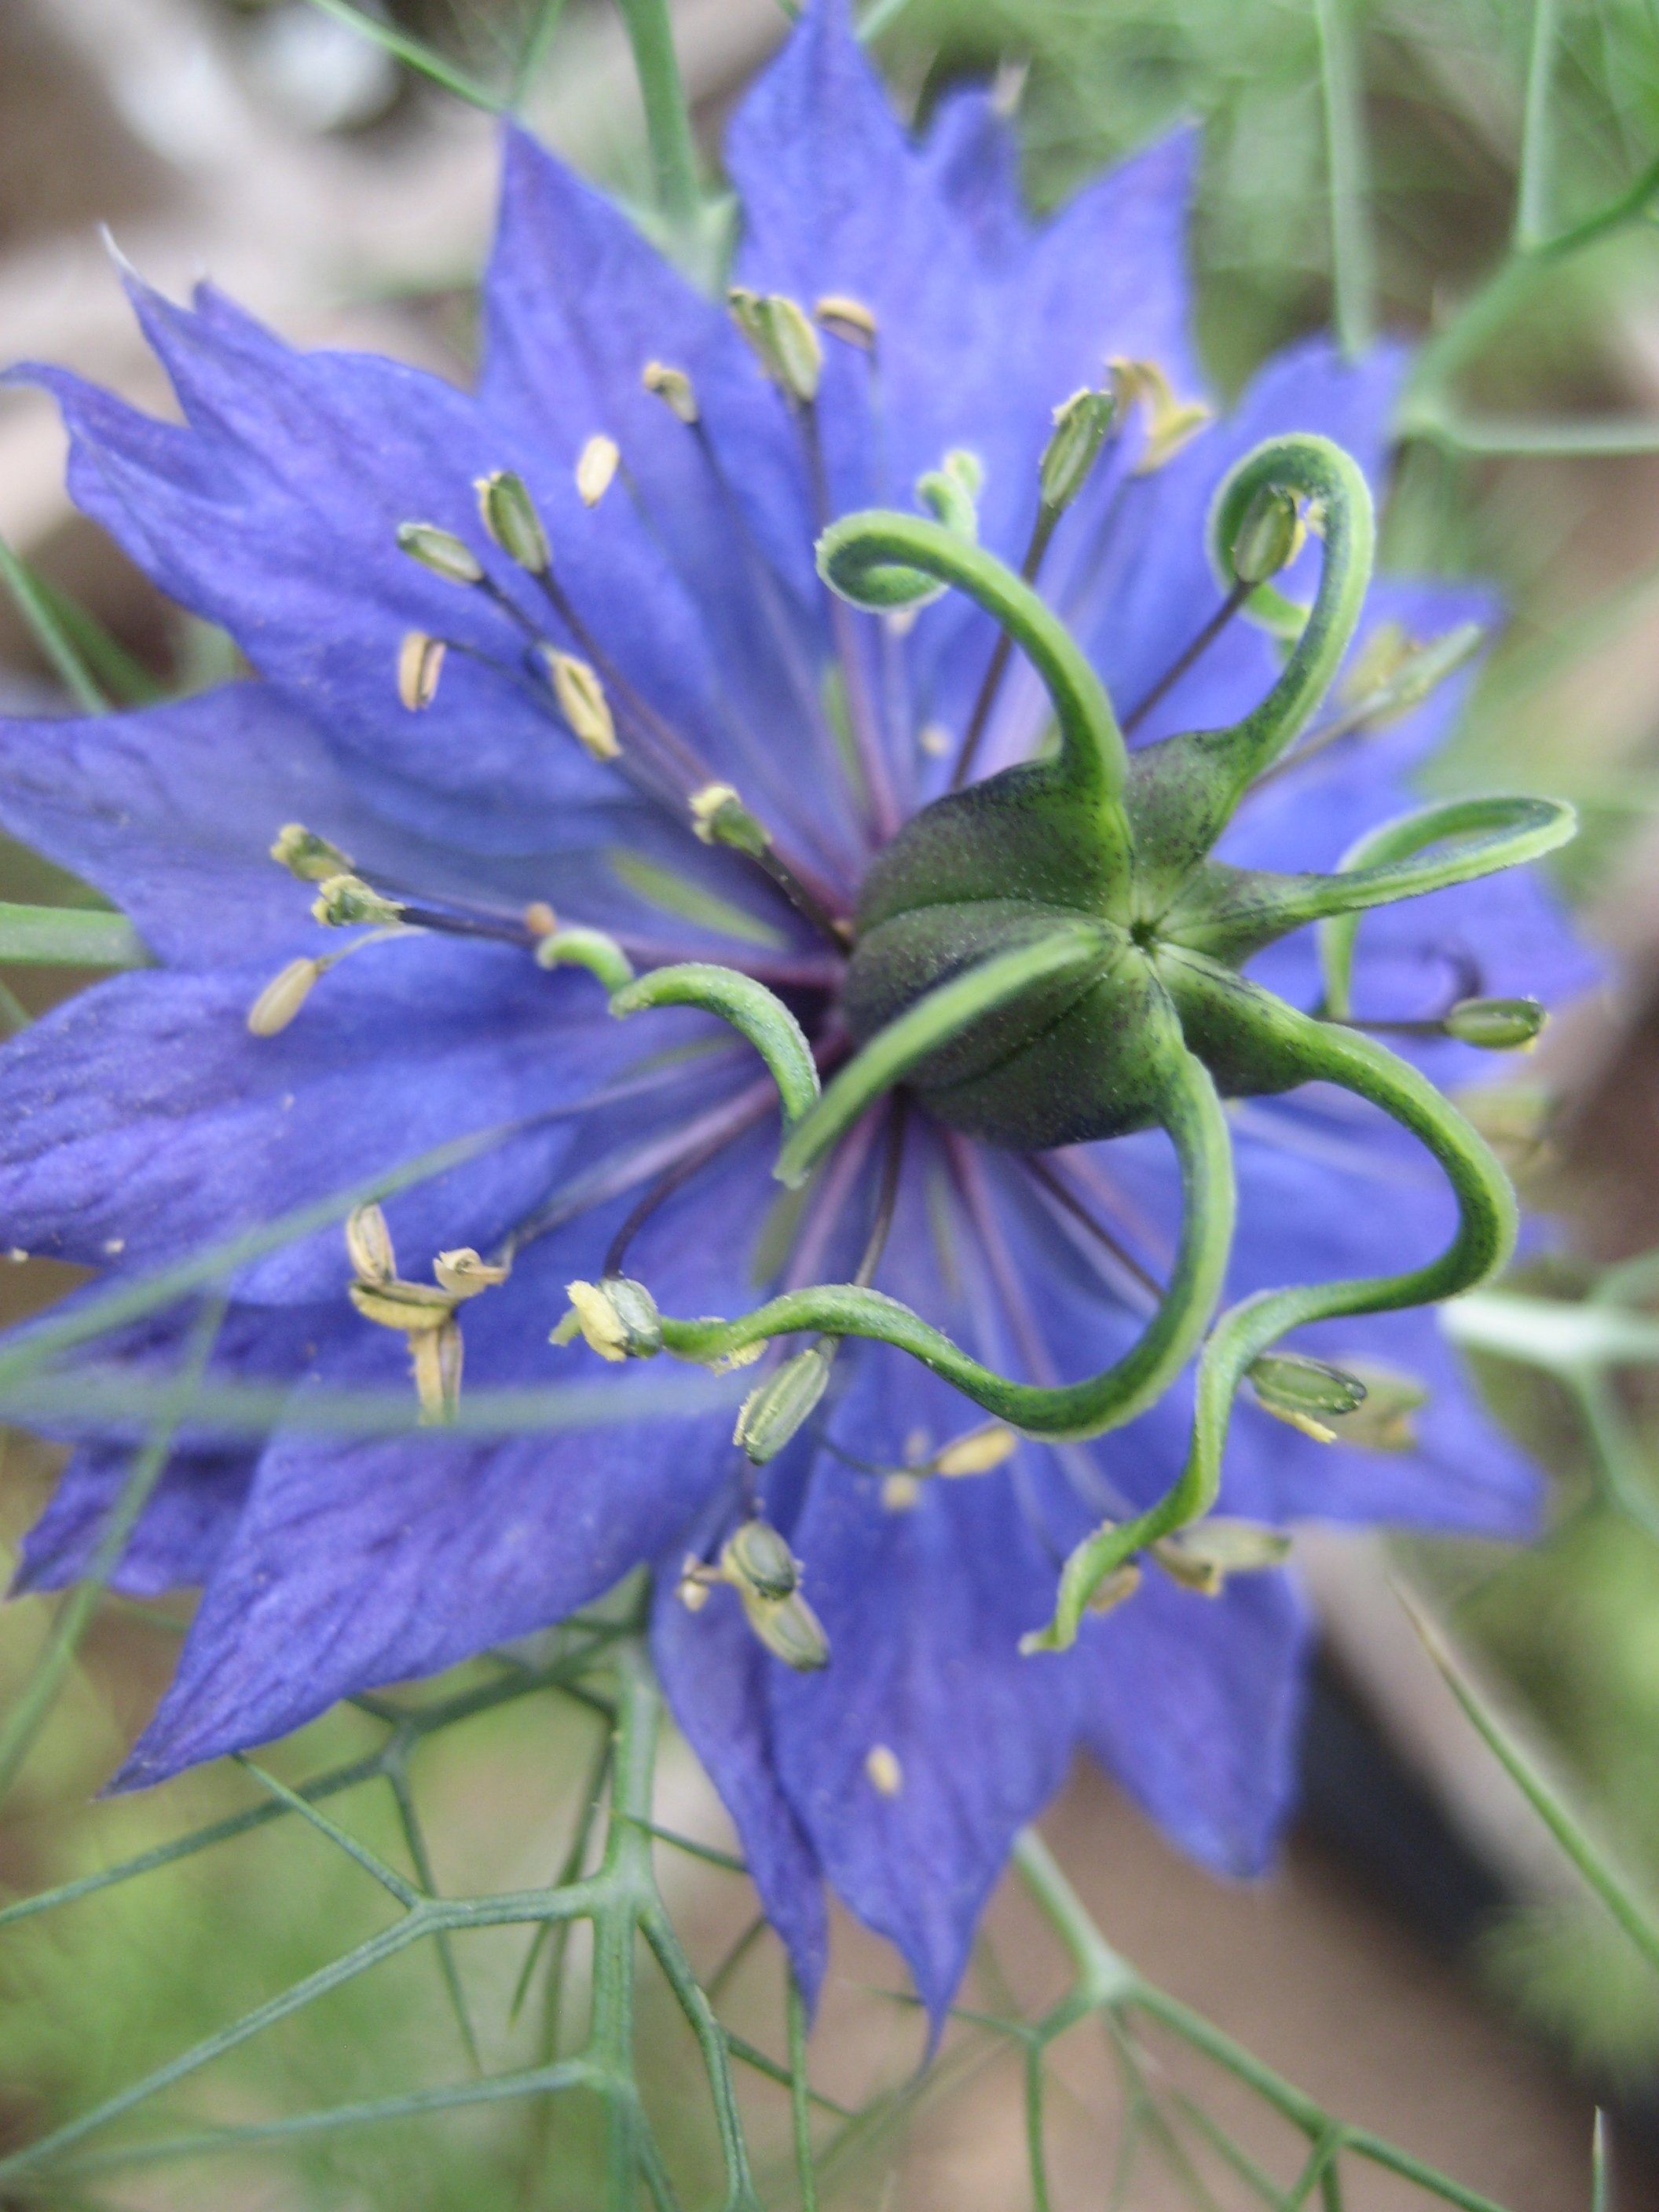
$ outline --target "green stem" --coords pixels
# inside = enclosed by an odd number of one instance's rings
[[[1183,946],[1236,966],[1269,943],[1311,922],[1318,922],[1327,1011],[1333,1018],[1346,1018],[1356,933],[1362,911],[1473,881],[1534,860],[1569,841],[1577,831],[1577,811],[1565,803],[1531,798],[1492,796],[1435,805],[1382,825],[1354,844],[1334,874],[1281,875],[1254,871],[1212,871],[1193,880],[1185,896],[1164,917],[1164,933]],[[1430,848],[1450,843],[1453,850],[1434,854]]]
[[[736,1321],[662,1319],[663,1346],[678,1357],[713,1361],[778,1335],[809,1331],[884,1341],[909,1354],[997,1418],[1030,1435],[1057,1438],[1094,1437],[1126,1423],[1158,1400],[1189,1359],[1206,1328],[1224,1280],[1231,1245],[1235,1202],[1231,1144],[1224,1115],[1207,1071],[1177,1040],[1169,1042],[1161,1116],[1176,1146],[1183,1184],[1182,1239],[1168,1290],[1140,1339],[1120,1361],[1085,1381],[1051,1388],[1015,1382],[981,1364],[907,1306],[880,1292],[854,1285],[821,1285],[784,1293]]]
[[[685,963],[652,970],[613,993],[610,1011],[619,1017],[656,1006],[692,1006],[716,1016],[732,1025],[759,1053],[777,1085],[785,1122],[793,1130],[819,1105],[819,1079],[811,1049],[798,1020],[784,1003],[762,984],[738,972],[714,963]]]
[[[1367,214],[1366,141],[1364,94],[1354,49],[1349,0],[1314,0],[1319,41],[1333,264],[1334,321],[1343,352],[1349,360],[1359,358],[1373,343],[1376,332],[1376,258]]]
[[[1334,441],[1310,434],[1296,434],[1267,441],[1236,465],[1217,494],[1209,524],[1212,555],[1224,577],[1231,576],[1231,549],[1254,498],[1269,489],[1306,499],[1322,511],[1323,556],[1316,595],[1280,678],[1258,707],[1230,731],[1207,733],[1208,750],[1224,765],[1228,813],[1246,788],[1293,744],[1337,672],[1359,620],[1375,559],[1375,522],[1369,486],[1358,464]],[[1251,605],[1283,609],[1290,605],[1270,586],[1262,586]]]
[[[64,965],[127,969],[148,964],[150,957],[141,938],[124,915],[100,909],[0,902],[0,962],[20,965]]]
[[[1319,950],[1328,1017],[1345,1019],[1349,1012],[1352,965],[1360,910],[1381,903],[1416,896],[1535,860],[1569,841],[1577,831],[1577,811],[1565,803],[1535,799],[1491,797],[1431,806],[1373,830],[1348,850],[1334,877],[1308,878],[1300,890],[1289,896],[1282,907],[1292,927],[1310,920],[1320,920]],[[1429,858],[1427,849],[1451,840],[1464,841],[1451,853]]]
[[[1534,0],[1527,76],[1519,174],[1512,239],[1515,251],[1524,253],[1535,250],[1548,237],[1551,191],[1550,100],[1559,21],[1559,0]]]
[[[801,2212],[817,2212],[817,2197],[811,2129],[810,2090],[806,2052],[806,2009],[801,1992],[793,1972],[788,1973],[786,1984],[787,2028],[793,2134]]]
[[[673,41],[667,0],[617,0],[630,45],[642,100],[659,204],[675,229],[686,232],[694,224],[701,204],[701,191],[690,111]]]
[[[1128,762],[1123,738],[1108,695],[1093,668],[1065,626],[1028,582],[994,556],[934,520],[888,510],[870,510],[842,518],[824,532],[817,545],[819,571],[831,589],[856,605],[877,611],[913,605],[924,578],[951,585],[966,592],[1019,643],[1050,694],[1059,726],[1060,744],[1053,771],[1057,785],[1096,815],[1105,848],[1127,860],[1131,840],[1121,802]]]
[[[1516,1204],[1504,1170],[1486,1144],[1425,1077],[1368,1036],[1301,1016],[1236,976],[1227,976],[1231,995],[1243,994],[1256,1008],[1263,1033],[1277,1032],[1286,1083],[1320,1080],[1338,1084],[1377,1106],[1421,1140],[1448,1175],[1459,1206],[1458,1228],[1441,1255],[1424,1266],[1396,1274],[1352,1279],[1255,1294],[1228,1310],[1212,1331],[1200,1363],[1194,1415],[1188,1458],[1176,1482],[1152,1506],[1123,1523],[1107,1522],[1075,1548],[1064,1565],[1054,1620],[1022,1648],[1057,1650],[1071,1645],[1091,1598],[1103,1582],[1147,1546],[1207,1514],[1219,1491],[1222,1457],[1237,1389],[1254,1360],[1292,1328],[1321,1321],[1425,1304],[1456,1295],[1497,1271],[1513,1251]]]

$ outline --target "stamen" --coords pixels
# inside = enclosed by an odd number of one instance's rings
[[[700,421],[700,410],[692,381],[684,371],[654,359],[647,363],[641,376],[645,390],[661,399],[684,424],[695,427]]]
[[[1212,1515],[1191,1528],[1174,1533],[1154,1542],[1150,1548],[1161,1566],[1178,1584],[1209,1598],[1222,1596],[1231,1575],[1266,1571],[1283,1565],[1292,1550],[1289,1534],[1260,1523]]]
[[[1139,401],[1146,405],[1149,419],[1146,444],[1133,473],[1139,476],[1152,473],[1165,465],[1213,419],[1214,410],[1203,402],[1178,402],[1166,374],[1157,362],[1115,356],[1106,363],[1114,394],[1123,414]]]
[[[601,1273],[606,1279],[621,1273],[629,1246],[648,1220],[679,1188],[748,1132],[775,1103],[769,1087],[764,1086],[757,1105],[735,1122],[726,1118],[712,1132],[668,1165],[633,1207],[617,1231],[604,1257]]]
[[[1336,1442],[1337,1432],[1328,1423],[1352,1415],[1365,1402],[1366,1386],[1352,1375],[1328,1363],[1293,1353],[1268,1353],[1259,1356],[1246,1371],[1256,1400],[1264,1411],[1319,1443]]]
[[[1422,645],[1413,645],[1395,625],[1383,625],[1358,656],[1345,689],[1346,704],[1255,779],[1253,793],[1299,768],[1342,738],[1384,727],[1423,703],[1438,686],[1469,662],[1485,644],[1486,633],[1480,624],[1468,622]]]
[[[890,779],[857,619],[848,602],[826,584],[823,587],[845,696],[848,718],[867,793],[873,824],[878,836],[889,838],[896,831],[900,819]],[[831,517],[828,478],[816,406],[802,402],[793,408],[804,444],[818,536],[830,527]]]
[[[1019,571],[1024,581],[1034,583],[1060,520],[1083,489],[1118,418],[1117,398],[1085,387],[1054,410],[1054,427],[1039,464],[1039,501],[1037,513]],[[1012,655],[1013,638],[1006,628],[1000,629],[972,708],[949,788],[959,790],[969,776]]]
[[[295,822],[283,825],[269,849],[270,856],[301,881],[322,882],[333,875],[350,872],[353,865],[349,856],[331,842]]]
[[[726,296],[735,320],[755,350],[767,374],[789,398],[802,407],[811,406],[817,398],[823,368],[823,349],[816,331],[798,302],[782,294],[757,295],[744,287],[730,287]]]
[[[396,687],[400,702],[407,711],[418,712],[428,708],[435,697],[447,651],[445,641],[423,632],[412,630],[405,635],[399,651]]]
[[[812,311],[814,321],[829,335],[865,353],[874,354],[878,343],[878,322],[872,310],[859,299],[846,295],[825,294],[815,301]]]
[[[1167,1294],[1165,1285],[1148,1270],[1048,1160],[1039,1155],[1026,1155],[1020,1161],[1029,1176],[1124,1269],[1155,1307]]]
[[[598,506],[617,473],[621,458],[620,448],[613,439],[603,434],[596,434],[586,441],[575,466],[575,483],[580,498],[589,509]]]
[[[884,1743],[872,1745],[865,1759],[864,1766],[866,1778],[878,1794],[892,1799],[900,1795],[903,1786],[902,1767],[897,1755]]]
[[[1122,727],[1126,735],[1133,734],[1230,625],[1255,587],[1252,583],[1239,580],[1231,586],[1219,606],[1123,720]]]
[[[495,471],[477,480],[475,486],[481,520],[492,541],[526,573],[540,578],[551,566],[551,549],[546,532],[523,479],[514,471]]]
[[[618,759],[623,750],[617,738],[614,720],[602,685],[592,667],[575,656],[550,647],[544,648],[544,656],[561,711],[580,744],[592,758],[603,762]]]
[[[311,910],[315,920],[326,927],[347,927],[360,924],[382,926],[402,923],[405,919],[404,907],[377,892],[358,875],[343,872],[323,880]]]
[[[1548,1019],[1547,1010],[1537,1000],[1529,997],[1502,998],[1472,996],[1460,998],[1439,1018],[1362,1019],[1343,1015],[1341,1025],[1374,1035],[1426,1038],[1443,1037],[1483,1049],[1498,1051],[1534,1050]]]
[[[778,855],[769,830],[744,804],[734,786],[716,782],[693,794],[690,808],[694,832],[702,842],[739,851],[755,862],[804,917],[839,950],[844,950],[850,939],[850,926],[830,910],[823,889],[814,887]]]
[[[355,1208],[344,1224],[344,1238],[355,1279],[347,1287],[352,1304],[365,1320],[403,1333],[408,1344],[422,1424],[442,1424],[453,1419],[459,1401],[464,1347],[455,1310],[458,1304],[506,1281],[508,1267],[486,1263],[469,1247],[440,1254],[434,1264],[434,1285],[402,1280],[398,1275],[395,1252],[382,1208],[373,1203]]]
[[[465,586],[476,586],[483,580],[485,570],[471,548],[453,532],[426,522],[407,521],[399,525],[396,532],[397,544],[410,557],[441,578]]]

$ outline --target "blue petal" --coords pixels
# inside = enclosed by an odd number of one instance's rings
[[[337,1193],[447,1140],[539,1115],[567,1115],[650,1048],[610,1021],[589,978],[548,977],[507,948],[416,937],[368,949],[324,978],[292,1026],[274,1039],[250,1036],[245,1015],[268,973],[242,969],[201,976],[149,970],[109,981],[61,1006],[0,1052],[0,1218],[8,1243],[88,1264],[145,1267],[219,1243],[297,1205]],[[555,1119],[392,1202],[391,1220],[416,1267],[441,1248],[488,1243],[539,1197],[570,1139],[566,1123]],[[291,1301],[338,1293],[346,1272],[337,1230],[311,1237],[256,1265],[239,1285],[244,1297]],[[653,1042],[701,1030],[671,1016]]]
[[[1180,1589],[1154,1568],[1131,1600],[1085,1630],[1077,1659],[1085,1678],[1077,1698],[1079,1733],[1111,1774],[1171,1840],[1218,1873],[1244,1877],[1265,1870],[1293,1800],[1302,1683],[1309,1636],[1308,1616],[1288,1576],[1272,1572],[1234,1577],[1218,1599]]]
[[[1034,1815],[1062,1780],[1072,1739],[1071,1669],[1035,1667],[1018,1656],[1018,1637],[1048,1616],[1056,1568],[1009,1476],[927,1485],[914,1510],[894,1512],[882,1504],[878,1482],[823,1452],[791,1535],[832,1646],[829,1668],[809,1679],[769,1661],[775,1760],[783,1787],[834,1888],[857,1915],[898,1946],[936,2022],[954,1993],[979,1915],[1020,1826]],[[986,1352],[995,1315],[977,1310],[976,1259],[963,1224],[952,1254],[939,1241],[957,1206],[940,1182],[942,1149],[918,1131],[909,1150],[892,1233],[877,1281]],[[918,1428],[937,1446],[979,1417],[923,1370],[884,1347],[848,1346],[830,1429],[857,1456],[898,1460]],[[896,1796],[880,1794],[866,1765],[878,1745],[896,1755],[902,1780]],[[854,1198],[845,1209],[861,1237],[865,1212]]]
[[[653,1607],[653,1646],[657,1668],[674,1718],[714,1783],[737,1829],[747,1865],[766,1915],[787,1947],[794,1972],[809,2007],[816,2006],[825,1964],[828,1935],[821,1869],[809,1841],[777,1779],[768,1686],[771,1662],[747,1626],[733,1595],[715,1590],[704,1611],[693,1617],[675,1594],[678,1561],[671,1558],[664,1563]]]
[[[533,852],[574,809],[617,793],[615,773],[591,762],[527,680],[453,654],[436,706],[417,717],[398,707],[392,681],[398,644],[409,629],[425,629],[510,665],[522,663],[523,638],[483,597],[431,577],[395,548],[398,522],[429,519],[481,543],[471,483],[495,467],[518,467],[531,486],[559,553],[561,578],[588,629],[653,706],[694,738],[720,744],[718,686],[706,638],[682,587],[641,524],[584,507],[568,476],[465,396],[428,375],[372,356],[294,352],[215,295],[209,313],[190,313],[135,286],[135,306],[185,410],[186,428],[157,425],[64,372],[29,370],[58,395],[71,434],[70,485],[77,499],[174,597],[229,629],[258,670],[325,728],[361,781],[398,817],[486,851]],[[508,562],[489,556],[504,588],[563,642],[571,641]]]
[[[1018,1638],[1046,1619],[1054,1598],[1054,1565],[1022,1516],[1006,1478],[928,1489],[909,1512],[884,1510],[871,1480],[824,1468],[793,1534],[833,1654],[822,1674],[799,1677],[775,1666],[772,1698],[779,1766],[786,1790],[833,1885],[859,1917],[899,1948],[936,2025],[958,1985],[975,1926],[1018,1829],[1036,1814],[1064,1779],[1076,1722],[1076,1673],[1066,1662],[1044,1667],[1018,1656]],[[891,1797],[877,1790],[866,1763],[878,1746],[896,1756],[902,1784]]]
[[[634,1369],[606,1377],[617,1401],[612,1425],[550,1431],[492,1442],[429,1431],[417,1437],[348,1441],[289,1432],[269,1446],[233,1541],[211,1577],[171,1688],[119,1778],[125,1787],[150,1783],[196,1762],[286,1733],[355,1691],[435,1671],[501,1641],[549,1626],[673,1546],[728,1464],[731,1412],[675,1417],[629,1413],[645,1376]],[[483,1384],[592,1379],[592,1360],[549,1351],[546,1338],[572,1274],[593,1275],[620,1209],[614,1206],[529,1248],[506,1285],[471,1303],[463,1315],[469,1379]],[[655,1217],[640,1243],[641,1271],[676,1310],[725,1310],[742,1302],[745,1255],[768,1197],[757,1140]],[[312,1372],[318,1382],[409,1389],[404,1346],[366,1322],[323,1351]]]
[[[114,1569],[111,1585],[132,1595],[147,1595],[203,1582],[231,1534],[257,1462],[258,1445],[214,1436],[195,1424],[179,1431],[162,1474]],[[132,1418],[93,1423],[69,1416],[39,1425],[45,1433],[82,1439],[60,1474],[53,1495],[24,1542],[12,1595],[62,1587],[84,1573],[124,1485],[148,1442],[147,1423]],[[282,1384],[300,1373],[307,1340],[327,1317],[302,1308],[276,1315],[269,1310],[233,1306],[219,1327],[208,1372],[208,1382],[239,1382]],[[152,1377],[175,1371],[195,1322],[194,1312],[173,1309],[99,1338],[80,1357],[97,1370],[131,1369]],[[53,1322],[100,1289],[95,1284],[52,1309]],[[11,1335],[14,1345],[27,1340],[27,1325]]]
[[[246,1498],[258,1458],[257,1449],[225,1448],[176,1450],[109,1579],[109,1586],[131,1596],[149,1597],[204,1583],[226,1546]],[[59,1476],[52,1499],[26,1539],[10,1595],[65,1588],[85,1573],[141,1446],[91,1443],[76,1448]]]
[[[451,899],[495,906],[550,897],[563,917],[720,957],[721,935],[651,907],[617,872],[619,855],[654,863],[754,919],[750,938],[787,950],[796,924],[763,889],[754,870],[685,835],[655,808],[625,793],[566,813],[532,854],[472,856],[402,825],[378,810],[317,726],[271,686],[247,681],[136,714],[34,721],[0,720],[0,818],[9,830],[104,891],[132,918],[149,945],[170,965],[195,969],[283,958],[329,947],[331,937],[309,920],[310,895],[271,860],[269,848],[277,829],[295,819],[332,839],[362,868],[431,902]]]
[[[951,89],[940,100],[931,116],[921,150],[928,181],[969,230],[988,264],[1006,261],[1028,240],[1030,226],[1023,204],[1019,179],[1019,149],[1015,133],[986,88],[968,87]]]
[[[480,404],[523,447],[571,466],[588,438],[601,429],[621,445],[629,478],[605,502],[608,528],[637,530],[629,495],[639,499],[716,646],[742,750],[727,763],[751,800],[816,842],[828,830],[845,843],[847,791],[817,696],[816,670],[824,651],[823,608],[810,556],[814,526],[801,449],[779,394],[769,386],[728,316],[672,269],[618,209],[521,133],[507,135],[500,225],[484,289],[485,347]],[[702,418],[695,434],[642,386],[641,373],[651,361],[665,362],[690,376]],[[785,751],[775,744],[778,727],[793,727],[798,741]]]

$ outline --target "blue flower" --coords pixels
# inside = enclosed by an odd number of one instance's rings
[[[952,449],[977,457],[981,543],[1019,563],[1054,407],[1115,357],[1157,363],[1178,404],[1201,398],[1182,262],[1193,141],[1156,144],[1036,226],[1021,211],[1006,130],[979,94],[952,95],[919,147],[899,130],[836,3],[812,8],[732,129],[743,285],[833,313],[814,409],[791,407],[728,315],[682,282],[603,198],[511,134],[475,395],[380,358],[291,351],[207,286],[182,310],[134,283],[134,307],[179,395],[182,422],[157,422],[58,369],[75,497],[170,594],[235,636],[256,678],[135,715],[0,726],[0,811],[8,828],[102,889],[135,919],[158,963],[86,991],[0,1056],[0,1235],[30,1251],[136,1276],[477,1130],[507,1131],[491,1150],[388,1201],[390,1234],[411,1277],[441,1253],[514,1247],[511,1275],[465,1305],[467,1386],[557,1379],[548,1328],[626,1231],[627,1270],[675,1313],[743,1312],[766,1283],[840,1278],[858,1261],[888,1158],[871,1121],[851,1133],[795,1214],[776,1202],[775,1095],[729,1032],[694,1011],[613,1023],[591,975],[536,964],[531,902],[611,934],[639,965],[714,960],[769,983],[830,1037],[839,957],[744,856],[694,836],[686,804],[711,781],[731,784],[830,908],[847,915],[876,844],[945,786],[998,635],[968,598],[939,598],[906,627],[832,608],[813,568],[826,517],[896,504]],[[811,1990],[823,1970],[825,1883],[902,1949],[930,2007],[946,2002],[1007,1848],[1085,1744],[1182,1846],[1230,1874],[1260,1869],[1287,1811],[1307,1617],[1289,1574],[1252,1572],[1200,1596],[1159,1569],[1060,1656],[1018,1656],[1053,1605],[1057,1560],[1095,1519],[1162,1492],[1186,1449],[1188,1390],[1097,1444],[1030,1443],[973,1480],[898,1479],[972,1425],[964,1401],[896,1351],[848,1342],[819,1414],[763,1473],[762,1503],[801,1562],[830,1663],[792,1672],[753,1633],[731,1588],[677,1592],[687,1554],[708,1561],[756,1501],[726,1413],[641,1418],[636,1369],[605,1370],[615,1425],[553,1435],[342,1438],[282,1425],[257,1449],[185,1437],[116,1576],[125,1589],[204,1589],[174,1681],[121,1777],[134,1785],[293,1729],[346,1694],[435,1669],[558,1620],[642,1563],[655,1570],[654,1650],[672,1707],[731,1808],[763,1899]],[[1160,1138],[1139,1134],[1027,1159],[912,1116],[875,1280],[996,1365],[1048,1381],[1110,1361],[1141,1327],[1145,1274],[1166,1266],[1180,1195]],[[1204,532],[1217,484],[1264,437],[1313,430],[1346,447],[1380,488],[1401,353],[1347,364],[1316,340],[1272,362],[1232,410],[1152,467],[1139,411],[1055,532],[1041,582],[1126,708],[1149,697],[1218,601]],[[1475,1406],[1428,1312],[1314,1330],[1310,1348],[1401,1370],[1426,1394],[1398,1449],[1324,1448],[1241,1403],[1225,1466],[1224,1510],[1271,1525],[1309,1518],[1520,1533],[1534,1512],[1534,1480]],[[1395,1268],[1443,1237],[1451,1201],[1414,1148],[1341,1096],[1247,1102],[1234,1127],[1243,1204],[1231,1289]],[[1368,916],[1355,973],[1366,1011],[1422,1018],[1461,990],[1562,996],[1591,974],[1539,884],[1517,872]],[[403,1334],[360,1310],[337,1228],[292,1243],[240,1273],[212,1372],[292,1389],[407,1382]],[[1456,711],[1456,679],[1415,713],[1322,750],[1248,801],[1222,851],[1240,866],[1331,868],[1357,835],[1411,805],[1410,774]],[[415,922],[323,973],[279,1032],[251,1035],[247,1012],[286,963],[342,951],[268,848],[302,821]],[[1233,621],[1144,714],[1139,738],[1234,721],[1268,689],[1279,663],[1257,626]],[[21,1588],[58,1586],[81,1568],[126,1464],[130,1439],[82,1442],[26,1552]],[[1390,579],[1376,586],[1357,652],[1391,623],[1425,638],[1495,611],[1477,590]],[[479,529],[475,479],[521,478],[553,547],[546,592]],[[1016,663],[984,725],[981,772],[1030,753],[1048,703]],[[554,693],[530,632],[578,660],[606,702],[620,759]],[[458,586],[398,549],[412,518],[465,540],[488,580]],[[447,641],[434,703],[400,705],[393,674],[410,632]],[[1305,934],[1265,953],[1255,971],[1304,1007],[1320,990]],[[186,1321],[147,1322],[105,1348],[138,1372],[175,1357]],[[596,435],[616,441],[621,470],[591,506],[575,470]],[[1456,1080],[1473,1055],[1437,1042],[1419,1056]]]

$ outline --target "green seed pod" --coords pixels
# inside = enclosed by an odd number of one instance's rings
[[[404,553],[432,573],[449,581],[470,586],[481,581],[484,573],[482,564],[470,547],[454,533],[434,525],[419,521],[408,521],[398,525],[396,534],[397,544]]]
[[[1266,582],[1290,564],[1305,541],[1305,528],[1295,497],[1272,486],[1264,486],[1251,501],[1234,539],[1231,556],[1233,573],[1240,584],[1254,586]]]
[[[797,1672],[817,1671],[828,1664],[830,1654],[828,1636],[810,1606],[797,1591],[781,1600],[768,1600],[741,1592],[744,1613],[751,1631],[770,1652]]]
[[[1367,1394],[1364,1385],[1352,1375],[1325,1362],[1297,1354],[1276,1353],[1261,1355],[1247,1371],[1255,1394],[1263,1410],[1322,1443],[1335,1441],[1335,1431],[1327,1425],[1331,1419],[1346,1419],[1364,1404]]]
[[[534,575],[546,574],[551,566],[550,549],[546,532],[522,478],[514,471],[500,471],[477,480],[476,486],[481,518],[490,538],[520,568]]]
[[[800,1568],[778,1530],[770,1523],[757,1517],[741,1523],[731,1534],[721,1552],[720,1565],[724,1577],[738,1589],[765,1600],[778,1601],[791,1595],[799,1586]]]
[[[1040,461],[1039,484],[1041,504],[1050,514],[1058,515],[1069,507],[1085,486],[1118,415],[1117,403],[1112,393],[1084,387],[1054,410],[1054,428]]]
[[[733,1439],[754,1465],[764,1464],[777,1455],[793,1438],[820,1402],[829,1381],[831,1352],[815,1345],[787,1360],[746,1397],[738,1414]]]
[[[1530,998],[1470,998],[1456,1003],[1444,1018],[1443,1026],[1447,1035],[1464,1043],[1490,1050],[1529,1049],[1535,1044],[1548,1018],[1542,1004]]]

